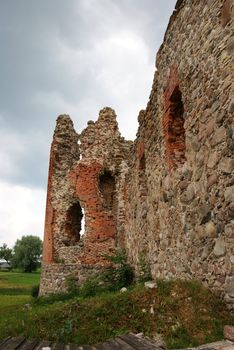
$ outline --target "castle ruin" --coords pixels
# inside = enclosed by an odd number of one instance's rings
[[[96,122],[89,121],[86,130],[77,135],[69,116],[63,115],[58,117],[51,148],[46,213],[43,262],[40,293],[62,292],[66,289],[66,276],[75,275],[79,284],[83,283],[88,276],[105,268],[106,262],[104,255],[113,253],[117,247],[126,248],[129,262],[137,271],[140,255],[144,254],[148,261],[154,278],[171,278],[196,279],[223,297],[229,308],[234,309],[234,118],[234,0],[179,0],[169,22],[163,43],[157,55],[156,68],[152,89],[146,109],[139,112],[139,126],[135,142],[127,141],[120,135],[114,110],[106,107],[100,113]]]

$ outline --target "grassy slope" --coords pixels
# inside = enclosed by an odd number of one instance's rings
[[[222,331],[224,324],[233,324],[233,321],[222,303],[208,291],[194,282],[166,282],[158,281],[158,289],[146,291],[143,287],[138,287],[125,293],[109,293],[87,299],[76,297],[63,302],[59,301],[50,304],[51,299],[43,299],[34,304],[32,310],[26,310],[20,305],[0,307],[0,339],[9,335],[23,335],[29,338],[35,338],[55,340],[60,340],[64,342],[74,342],[80,344],[93,344],[127,332],[143,332],[147,335],[152,336],[157,333],[161,333],[170,348],[179,348],[196,345],[207,342],[222,339]]]

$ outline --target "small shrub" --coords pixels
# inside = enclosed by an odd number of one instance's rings
[[[85,297],[83,298],[90,297],[100,294],[106,290],[105,286],[102,281],[102,276],[94,275],[93,275],[86,280],[80,289],[80,296]]]
[[[75,276],[73,275],[71,275],[66,277],[66,284],[68,293],[72,295],[77,295],[79,294],[79,290],[77,284],[77,280]]]
[[[39,284],[34,286],[33,286],[31,290],[31,296],[35,298],[37,298],[39,294],[39,290],[40,286]]]
[[[105,256],[107,260],[111,262],[113,266],[109,267],[109,268],[105,274],[105,280],[109,286],[109,290],[114,291],[116,291],[124,287],[130,286],[133,283],[134,275],[132,267],[127,263],[127,258],[125,253],[121,250],[117,250],[114,256]]]

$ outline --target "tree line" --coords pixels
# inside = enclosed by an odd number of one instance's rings
[[[5,242],[1,247],[0,245],[0,259],[4,259],[12,268],[19,268],[26,272],[31,272],[36,270],[40,265],[41,258],[42,252],[42,241],[38,236],[27,235],[29,236],[24,236],[20,239],[17,239],[13,249],[9,248]]]

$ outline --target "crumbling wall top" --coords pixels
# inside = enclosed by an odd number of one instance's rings
[[[111,157],[115,158],[115,157],[124,147],[128,149],[130,148],[129,142],[124,139],[121,135],[118,128],[118,124],[116,118],[116,114],[114,110],[109,107],[105,107],[99,112],[99,116],[97,122],[89,121],[88,126],[83,130],[79,138],[80,143],[80,147],[82,159],[96,159],[103,160]]]
[[[69,170],[78,159],[79,161],[80,155],[78,140],[78,135],[75,130],[71,119],[69,115],[60,115],[57,119],[56,123],[56,127],[54,132],[52,145],[53,153],[53,167],[56,172],[61,172]]]

